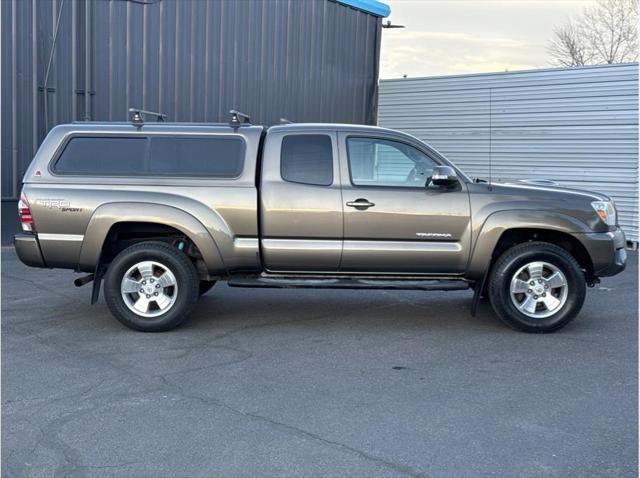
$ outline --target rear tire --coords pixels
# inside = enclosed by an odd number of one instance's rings
[[[553,332],[567,325],[580,311],[584,302],[586,291],[586,286],[584,274],[575,258],[564,249],[553,244],[542,242],[530,242],[511,247],[496,261],[491,273],[489,285],[489,295],[492,306],[500,318],[509,326],[520,331],[539,333]]]
[[[163,242],[155,241],[148,241],[133,245],[119,253],[109,266],[105,277],[104,290],[107,305],[116,319],[126,326],[136,331],[155,332],[168,331],[182,323],[196,304],[199,293],[199,279],[195,266],[184,253]]]

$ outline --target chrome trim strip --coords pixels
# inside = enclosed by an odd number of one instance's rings
[[[249,249],[258,249],[259,245],[259,242],[257,238],[236,237],[233,242],[234,248]]]
[[[338,240],[318,240],[296,239],[262,239],[262,245],[265,249],[274,250],[338,250],[344,247],[344,250],[355,251],[412,252],[460,252],[462,247],[458,242],[414,241],[388,241],[348,240],[344,241]]]
[[[277,250],[283,251],[290,250],[296,251],[307,250],[312,250],[316,251],[321,250],[341,250],[343,241],[341,240],[319,240],[297,239],[262,239],[262,246],[266,249],[274,251]]]
[[[360,252],[369,251],[373,252],[377,251],[386,252],[461,252],[462,246],[456,242],[440,242],[432,241],[428,242],[406,241],[372,241],[364,240],[360,241],[352,240],[346,240],[344,243],[344,251],[351,251]]]
[[[82,242],[84,238],[84,235],[64,234],[42,233],[38,233],[37,236],[39,240],[50,241],[65,241],[78,242]]]

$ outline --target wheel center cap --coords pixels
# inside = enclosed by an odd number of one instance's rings
[[[536,285],[534,288],[534,290],[537,295],[541,295],[545,290],[543,285]]]
[[[148,285],[144,286],[145,293],[151,295],[155,290],[153,285]]]

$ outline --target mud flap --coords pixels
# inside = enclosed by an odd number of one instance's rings
[[[480,282],[476,282],[474,289],[474,293],[471,306],[471,316],[475,318],[482,291],[484,288],[491,268],[489,266],[485,272]]]
[[[100,259],[99,259],[94,272],[94,278],[92,286],[91,300],[90,304],[93,305],[98,301],[99,297],[101,284],[106,268],[102,264]]]

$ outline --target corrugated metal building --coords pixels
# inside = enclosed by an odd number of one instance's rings
[[[550,179],[562,185],[603,192],[614,198],[619,210],[621,223],[630,240],[638,242],[638,63],[563,69],[550,69],[500,73],[385,80],[380,80],[378,124],[382,126],[404,130],[429,143],[458,165],[471,176],[488,177],[490,157],[493,179]]]
[[[282,117],[295,121],[341,122],[375,124],[381,28],[381,17],[389,15],[389,7],[375,0],[198,0],[1,0],[0,5],[1,24],[2,112],[1,144],[3,231],[16,220],[15,207],[22,175],[47,131],[56,124],[80,120],[126,121],[129,106],[166,113],[170,121],[226,122],[231,107],[250,114],[255,124],[275,124]]]

